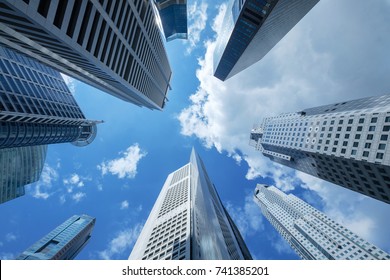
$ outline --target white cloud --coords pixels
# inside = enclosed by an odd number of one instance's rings
[[[85,186],[85,181],[90,181],[93,179],[90,177],[83,177],[75,173],[73,173],[67,178],[63,179],[63,183],[66,187],[68,193],[72,193],[75,187],[81,188]]]
[[[57,170],[51,167],[47,164],[45,164],[42,171],[41,176],[38,182],[29,186],[28,188],[31,189],[31,193],[34,198],[47,200],[52,194],[52,192],[50,192],[53,183],[57,181],[59,176]]]
[[[121,210],[126,209],[129,207],[129,202],[126,200],[121,202],[121,207],[120,208]]]
[[[204,57],[199,59],[199,67],[196,73],[199,83],[198,89],[190,97],[190,105],[182,110],[178,117],[183,135],[198,137],[206,148],[216,148],[220,153],[225,152],[239,163],[242,159],[249,164],[247,179],[254,179],[261,176],[273,178],[277,187],[287,190],[293,190],[300,182],[301,176],[297,179],[295,171],[273,163],[249,145],[249,133],[253,125],[260,122],[264,118],[282,113],[299,111],[303,109],[363,97],[388,93],[390,81],[387,76],[390,71],[390,59],[388,55],[389,37],[385,36],[390,18],[390,7],[384,2],[378,2],[370,11],[371,17],[367,17],[363,0],[355,1],[351,0],[341,1],[321,1],[260,61],[223,83],[213,76],[213,53],[215,46],[215,40],[207,41],[204,46],[206,50]],[[326,213],[330,214],[347,224],[361,235],[390,248],[389,240],[383,234],[374,230],[380,226],[385,227],[384,232],[389,233],[390,230],[384,213],[388,212],[388,206],[374,201],[357,194],[350,200],[351,194],[336,197],[336,192],[330,193],[328,186],[316,182],[310,188],[321,196],[324,201]],[[213,30],[219,30],[222,25],[222,14],[226,8],[222,7],[213,22]],[[346,201],[352,211],[345,215],[343,205]],[[372,215],[370,209],[381,209],[380,214]],[[327,19],[326,14],[332,14],[332,22]],[[309,179],[303,178],[304,183]]]
[[[106,175],[109,171],[112,175],[116,175],[120,178],[134,178],[137,173],[137,167],[138,163],[141,159],[147,155],[147,152],[140,149],[138,143],[136,143],[129,147],[125,152],[121,152],[122,157],[112,160],[104,162],[97,166],[98,169],[101,170],[102,175]]]
[[[121,231],[116,234],[114,238],[110,241],[108,246],[105,250],[98,252],[99,258],[107,260],[114,259],[119,255],[125,253],[129,253],[131,247],[136,241],[142,229],[142,224],[137,224],[132,228],[128,228]]]
[[[72,195],[72,199],[77,203],[81,201],[85,196],[86,198],[86,193],[80,192],[78,192]]]
[[[243,236],[247,236],[257,234],[264,230],[263,219],[260,209],[257,205],[253,200],[253,194],[251,193],[245,197],[244,206],[233,205],[230,201],[226,203],[226,208],[229,214],[232,218],[237,226],[240,232]]]
[[[18,238],[17,237],[14,233],[7,233],[5,239],[6,237],[6,241],[9,242],[14,241]]]
[[[188,31],[188,40],[183,42],[188,45],[186,49],[186,54],[190,54],[197,46],[200,40],[202,31],[205,29],[207,20],[207,12],[208,4],[202,1],[200,4],[197,1],[192,4],[188,6],[188,24],[189,22]]]
[[[61,73],[61,75],[69,89],[72,94],[74,95],[76,91],[76,88],[77,80],[74,80],[76,79],[70,77],[65,74]]]

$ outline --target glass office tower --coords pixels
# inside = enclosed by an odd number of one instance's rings
[[[160,17],[163,30],[165,37],[168,42],[177,39],[187,39],[188,35],[187,26],[187,0],[155,0],[156,5]]]
[[[47,150],[47,145],[42,145],[38,146],[34,146],[13,148],[8,148],[0,149],[0,204],[24,195],[25,193],[25,185],[33,183],[39,180],[45,161]]]
[[[224,18],[221,31],[218,35],[217,44],[214,53],[214,76],[223,81],[230,78],[260,60],[319,2],[319,0],[230,0]]]
[[[377,247],[371,244],[343,226],[334,221],[302,200],[291,194],[287,195],[275,187],[270,187],[258,184],[255,190],[254,196],[254,200],[259,206],[263,214],[281,235],[291,246],[302,259],[343,260],[366,260],[370,259],[383,260],[390,260],[390,255]]]
[[[276,162],[301,171],[390,204],[390,95],[381,95],[306,109],[299,112],[283,114],[265,119],[250,132],[250,144],[272,160]]]
[[[128,259],[194,260],[223,259],[251,259],[251,256],[237,228],[222,204],[217,192],[207,173],[204,164],[193,148],[189,163],[169,175],[134,247]]]
[[[91,233],[95,224],[96,219],[86,215],[74,215],[26,250],[16,259],[21,260],[67,260],[74,259],[80,251],[84,248],[91,237]]]
[[[0,46],[0,149],[69,142],[77,146],[85,146],[92,142],[96,136],[97,130],[96,125],[97,121],[86,120],[82,112],[59,72],[29,57],[7,48]]]
[[[171,76],[171,71],[161,34],[157,25],[152,2],[143,0],[124,1],[120,0],[88,0],[82,1],[68,0],[54,1],[48,0],[26,1],[0,0],[0,43],[20,51],[50,66],[60,72],[79,80],[128,102],[153,109],[162,109],[167,101],[167,93]]]

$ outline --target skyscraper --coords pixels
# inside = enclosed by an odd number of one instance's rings
[[[22,1],[0,0],[0,43],[25,53],[67,75],[91,85],[123,100],[153,109],[159,109],[163,108],[167,99],[166,95],[171,77],[171,71],[164,46],[161,34],[157,26],[151,1],[138,0],[128,1],[115,0],[59,1],[42,0],[38,1]]]
[[[219,33],[216,47],[214,53],[214,76],[223,81],[230,78],[260,60],[319,2],[319,0],[231,0],[226,10],[222,26],[223,30]]]
[[[48,144],[70,142],[77,146],[85,146],[92,142],[97,135],[96,121],[86,120],[83,114],[59,72],[31,58],[10,49],[0,46],[0,148],[8,148]]]
[[[253,129],[250,136],[250,144],[273,161],[304,172],[390,204],[390,95],[370,97],[312,108],[306,109],[300,112],[284,114],[264,119],[262,123]]]
[[[85,246],[91,237],[91,233],[95,224],[96,219],[86,215],[74,215],[26,250],[16,259],[21,260],[65,260],[74,259],[77,255]]]
[[[270,187],[258,184],[255,191],[254,198],[255,202],[259,205],[263,214],[281,235],[291,246],[302,259],[327,259],[331,260],[352,259],[356,260],[361,259],[377,259],[390,260],[390,255],[382,250],[366,241],[348,229],[334,221],[302,200],[291,194],[287,195],[275,187]]]
[[[0,204],[24,195],[25,191],[24,186],[30,184],[39,180],[44,164],[47,151],[47,145],[43,145],[39,146],[35,146],[12,148],[8,148],[0,149]]]
[[[175,39],[187,39],[187,0],[155,0],[156,6],[158,10],[165,37],[167,41],[171,41]]]
[[[251,256],[237,228],[222,204],[214,186],[208,175],[201,159],[193,148],[189,163],[169,175],[134,247],[128,259],[171,259],[175,260],[214,259],[251,259]]]

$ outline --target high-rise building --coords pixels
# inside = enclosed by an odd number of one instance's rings
[[[237,228],[222,204],[217,192],[207,173],[203,163],[193,148],[189,163],[169,175],[134,247],[128,259],[160,259],[164,260],[225,259],[251,259],[251,256]]]
[[[0,204],[24,195],[25,191],[24,186],[30,184],[39,180],[44,164],[47,151],[47,145],[43,145],[39,146],[35,146],[12,148],[8,148],[0,149]]]
[[[319,2],[319,0],[230,0],[223,20],[222,29],[218,35],[218,39],[214,54],[214,76],[223,81],[230,78],[260,60]]]
[[[272,160],[276,162],[301,171],[390,204],[390,95],[370,97],[312,108],[294,113],[290,113],[264,119],[262,123],[254,128],[250,135],[250,144]]]
[[[277,188],[258,184],[255,190],[254,199],[261,209],[262,213],[302,259],[319,259],[338,260],[347,259],[351,260],[366,259],[377,259],[390,260],[390,255],[377,247],[371,244],[343,226],[334,221],[324,214],[297,197],[291,194],[287,195]]]
[[[86,120],[83,114],[59,72],[29,57],[7,48],[0,46],[0,149],[18,147],[59,143],[70,142],[77,146],[85,146],[92,142],[96,136],[97,129],[96,125],[97,121]]]
[[[187,26],[187,0],[154,0],[156,4],[161,22],[164,34],[167,41],[171,41],[175,39],[187,39],[188,35]]]
[[[85,246],[91,237],[91,233],[95,224],[96,219],[86,215],[74,215],[26,250],[15,259],[22,260],[65,260],[74,259],[77,255]]]
[[[157,24],[152,2],[143,0],[124,1],[120,0],[95,0],[77,1],[73,0],[53,1],[47,0],[27,1],[0,0],[0,43],[25,53],[65,74],[95,87],[123,100],[153,109],[160,109],[164,106],[171,76],[171,70],[167,57],[162,37]]]

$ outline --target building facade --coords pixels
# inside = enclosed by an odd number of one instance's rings
[[[260,60],[319,2],[318,0],[230,0],[224,18],[221,32],[219,32],[217,43],[214,53],[214,76],[223,81],[230,78]]]
[[[274,227],[302,259],[329,260],[390,260],[390,255],[377,247],[358,236],[351,231],[328,217],[324,214],[297,197],[291,194],[288,195],[276,188],[258,184],[255,190],[254,197],[255,202],[259,205],[263,214]]]
[[[187,16],[187,0],[155,0],[162,26],[165,37],[168,42],[177,39],[188,39]]]
[[[22,1],[0,0],[0,44],[16,49],[52,67],[60,72],[79,80],[128,102],[153,109],[161,109],[165,106],[171,75],[171,70],[167,57],[161,34],[158,28],[151,0],[142,0],[126,1],[116,0],[56,1],[44,0],[34,1],[28,0]]]
[[[12,148],[8,148],[0,149],[0,204],[19,197],[25,195],[25,190],[24,186],[35,182],[39,180],[45,162],[47,150],[47,145],[41,145],[39,146],[35,146]]]
[[[251,131],[250,144],[273,161],[301,171],[390,204],[390,95],[381,95],[307,109],[300,112],[283,114],[265,119]]]
[[[0,149],[69,142],[77,146],[85,146],[92,142],[96,136],[97,131],[96,124],[99,122],[87,120],[76,102],[59,72],[29,57],[7,48],[0,46]]]
[[[16,259],[21,260],[67,260],[74,259],[77,255],[87,244],[91,237],[91,233],[95,224],[96,219],[86,215],[74,215],[26,250]]]
[[[251,256],[237,228],[222,204],[216,190],[207,173],[202,161],[196,152],[192,150],[190,162],[169,175],[134,247],[128,259],[196,260],[221,259],[251,259]]]

